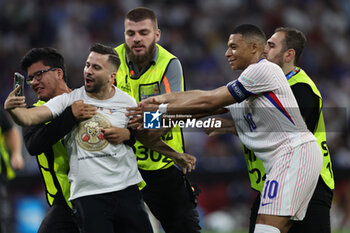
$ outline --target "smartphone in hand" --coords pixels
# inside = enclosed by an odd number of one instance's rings
[[[20,87],[19,91],[16,92],[16,96],[23,96],[24,94],[24,76],[21,74],[17,72],[15,72],[14,77],[14,89],[18,87],[20,84],[21,88]]]

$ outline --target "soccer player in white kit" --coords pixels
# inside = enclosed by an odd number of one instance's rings
[[[263,55],[266,39],[261,29],[253,25],[245,24],[234,29],[228,41],[228,48],[225,54],[233,70],[244,70],[238,79],[222,87],[209,91],[198,90],[155,96],[141,102],[140,106],[143,111],[158,109],[162,114],[166,112],[170,114],[181,113],[186,114],[209,113],[219,108],[235,103],[230,106],[230,111],[235,123],[237,133],[241,141],[263,161],[267,176],[264,189],[261,195],[261,201],[254,233],[269,232],[288,232],[293,220],[302,220],[305,215],[308,203],[314,191],[322,166],[322,155],[315,137],[308,131],[300,113],[297,103],[282,70],[279,66],[264,59]],[[137,111],[141,109],[131,109]]]

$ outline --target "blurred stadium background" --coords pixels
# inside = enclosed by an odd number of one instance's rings
[[[327,135],[336,183],[331,217],[333,232],[350,232],[350,144],[349,131],[350,81],[350,0],[344,0],[161,0],[119,0],[0,0],[0,100],[2,104],[13,86],[12,79],[13,73],[20,70],[19,61],[30,48],[49,46],[57,48],[65,57],[67,66],[70,88],[78,87],[83,84],[82,73],[89,46],[95,41],[114,46],[123,42],[123,19],[127,11],[137,6],[151,7],[157,14],[162,35],[160,43],[179,58],[184,68],[187,89],[213,89],[238,77],[239,72],[232,72],[224,56],[227,40],[232,29],[237,25],[243,23],[251,23],[261,26],[268,37],[272,35],[274,28],[281,26],[296,27],[305,33],[309,42],[301,60],[301,66],[315,82],[323,95],[326,119]],[[189,175],[192,181],[197,184],[202,191],[198,199],[198,207],[204,232],[247,232],[250,204],[256,195],[250,188],[246,169],[239,141],[235,137],[228,135],[209,139],[203,132],[191,131],[185,133],[186,151],[197,156],[198,164],[196,171]],[[47,209],[43,187],[35,159],[24,150],[26,162],[25,170],[18,173],[17,178],[10,183],[10,193],[14,214],[13,220],[18,233],[35,232]],[[27,85],[25,91],[28,104],[37,101]]]

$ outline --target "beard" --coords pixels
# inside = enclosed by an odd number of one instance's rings
[[[129,47],[126,43],[125,46],[126,50],[129,60],[135,64],[139,66],[142,66],[149,62],[153,57],[156,49],[155,40],[155,38],[146,51],[145,54],[134,54],[132,51],[133,46],[131,47]]]
[[[92,85],[86,86],[88,85],[84,85],[85,87],[85,91],[89,93],[96,93],[100,92],[103,88],[104,85],[102,80],[97,79],[93,79],[93,81]]]
[[[270,61],[276,64],[282,68],[284,63],[283,60],[283,53],[285,52],[281,52],[279,53],[272,59],[270,59]]]

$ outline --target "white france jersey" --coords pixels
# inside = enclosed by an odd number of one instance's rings
[[[71,193],[70,200],[84,196],[111,192],[125,189],[142,181],[142,178],[138,170],[136,158],[131,148],[124,144],[114,145],[109,143],[105,140],[101,129],[113,126],[122,128],[126,128],[129,120],[125,115],[127,107],[132,107],[137,106],[136,102],[132,97],[115,87],[115,95],[109,99],[103,100],[99,100],[91,98],[86,94],[84,86],[67,94],[63,94],[52,99],[45,104],[51,111],[55,118],[59,115],[76,100],[83,100],[84,103],[93,105],[98,108],[97,114],[91,119],[80,122],[65,138],[65,146],[69,155],[70,169],[68,176],[71,186]]]
[[[236,130],[240,139],[247,147],[255,152],[256,156],[263,161],[266,172],[269,172],[277,156],[290,153],[297,145],[316,140],[312,133],[308,131],[307,127],[302,117],[296,100],[285,76],[281,68],[277,65],[262,58],[258,63],[252,64],[244,70],[238,79],[227,84],[227,87],[231,94],[238,103],[229,106],[230,111],[235,123]]]

